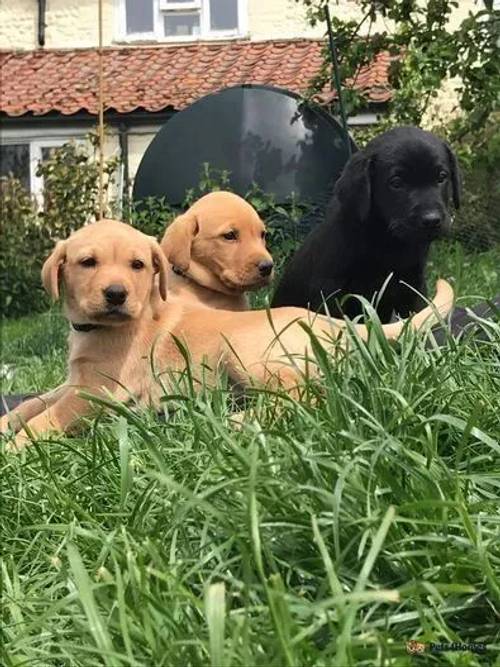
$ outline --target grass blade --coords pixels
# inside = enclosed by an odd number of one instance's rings
[[[104,652],[109,653],[113,652],[113,645],[107,629],[99,613],[93,593],[93,588],[92,583],[85,568],[79,552],[77,548],[73,543],[69,543],[67,547],[68,557],[70,566],[79,595],[81,604],[88,621],[89,629],[99,649]]]
[[[207,588],[205,595],[205,613],[209,634],[210,657],[212,667],[225,667],[225,653],[224,649],[225,629],[225,586],[223,582],[212,584]]]

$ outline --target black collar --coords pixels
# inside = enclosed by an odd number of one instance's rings
[[[81,332],[89,332],[93,330],[102,329],[103,327],[102,325],[87,323],[79,323],[71,322],[71,325],[74,331]]]

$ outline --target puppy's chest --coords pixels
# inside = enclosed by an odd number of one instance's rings
[[[248,300],[244,294],[229,295],[189,282],[175,283],[173,288],[169,297],[171,301],[174,299],[179,302],[198,307],[216,308],[224,310],[241,311],[248,309]]]
[[[201,375],[206,376],[205,360],[208,367],[216,367],[220,359],[221,346],[216,336],[207,341],[206,327],[200,327],[191,332],[191,327],[177,326],[175,321],[168,321],[140,331],[129,337],[118,335],[104,339],[94,336],[83,342],[80,338],[70,351],[70,383],[92,389],[111,391],[118,400],[127,400],[133,397],[141,403],[157,403],[160,396],[166,391],[173,391],[185,377],[187,364],[191,367],[192,376],[201,381]]]
[[[348,288],[357,288],[359,292],[363,293],[365,287],[372,288],[374,284],[382,285],[391,274],[393,277],[392,284],[402,281],[412,284],[419,282],[424,271],[425,257],[423,261],[419,254],[406,248],[378,247],[374,245],[371,251],[364,253],[349,277],[349,283]]]

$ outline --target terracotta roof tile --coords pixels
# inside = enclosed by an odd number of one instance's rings
[[[306,93],[310,80],[319,72],[322,61],[322,40],[241,41],[141,47],[106,48],[103,52],[105,109],[127,114],[136,110],[157,111],[169,108],[181,109],[204,95],[228,86],[246,83],[263,84],[285,88],[300,94]],[[22,52],[0,51],[0,111],[10,116],[18,116],[28,113],[40,115],[53,111],[68,115],[84,110],[92,114],[98,114],[98,55],[96,49],[77,49],[73,50],[43,50]],[[355,85],[371,103],[385,102],[392,96],[387,79],[390,56],[382,53],[372,64],[359,73]]]

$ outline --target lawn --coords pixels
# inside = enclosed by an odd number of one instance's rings
[[[500,641],[500,355],[499,321],[488,326],[489,340],[481,344],[469,339],[429,350],[420,337],[408,332],[399,345],[384,344],[377,336],[337,364],[318,354],[324,377],[320,385],[310,382],[300,403],[284,395],[261,392],[252,397],[254,419],[239,432],[228,425],[229,403],[224,385],[202,395],[166,396],[167,419],[118,406],[107,416],[98,418],[77,438],[60,437],[40,443],[21,456],[2,455],[2,493],[3,665],[217,666],[286,665],[489,665],[498,664]],[[66,324],[56,309],[45,315],[6,323],[3,332],[2,368],[4,392],[41,390],[56,384],[64,376]],[[433,253],[430,272],[454,277],[462,301],[490,297],[500,291],[499,251],[464,256],[459,246],[440,245]],[[486,652],[431,653],[417,659],[406,654],[405,642],[414,638],[426,642],[485,642]]]

